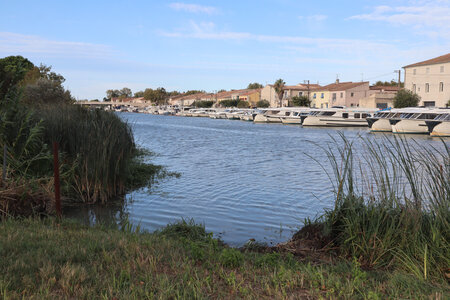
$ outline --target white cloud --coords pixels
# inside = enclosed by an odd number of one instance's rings
[[[0,32],[0,53],[13,54],[47,54],[68,57],[98,58],[112,55],[112,50],[106,45],[87,43],[79,42],[59,41],[49,40],[38,36],[21,34],[8,32]]]
[[[386,22],[391,24],[405,26],[410,26],[415,29],[416,33],[429,35],[430,36],[441,36],[450,37],[450,1],[445,0],[443,1],[420,1],[408,6],[398,6],[394,7],[386,6],[380,6],[374,7],[370,13],[351,16],[349,19]]]
[[[197,13],[214,14],[218,12],[218,9],[214,7],[210,6],[204,6],[196,4],[190,4],[186,3],[176,2],[177,3],[173,3],[169,4],[169,7],[175,10],[180,11],[184,11],[192,13]]]
[[[301,20],[306,19],[304,20],[315,22],[320,22],[324,21],[329,17],[325,15],[317,14],[319,15],[302,16],[297,17]]]

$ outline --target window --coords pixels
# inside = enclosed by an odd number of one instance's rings
[[[342,116],[344,118],[348,118],[348,113],[343,113]]]
[[[321,103],[321,108],[323,108],[323,103]]]
[[[324,97],[324,93],[321,93],[321,97],[323,100]]]
[[[350,106],[353,107],[354,105],[352,102]]]
[[[444,71],[444,66],[440,66],[440,72],[443,73]]]
[[[313,99],[316,99],[316,93],[313,94]]]
[[[302,96],[303,94],[303,92],[299,92],[299,96]]]
[[[429,83],[426,83],[425,86],[425,92],[428,93],[429,91]]]
[[[325,103],[326,107],[327,109],[328,107],[328,103]]]
[[[427,107],[435,107],[435,101],[424,101],[424,106]]]
[[[343,92],[340,93],[340,98],[343,98]]]
[[[332,100],[335,101],[336,99],[336,93],[333,93],[332,96]]]
[[[365,113],[363,113],[362,116],[363,119],[367,118],[369,115]]]
[[[360,117],[360,113],[355,113],[354,116],[355,119],[359,119]]]
[[[415,94],[416,92],[416,84],[413,84],[412,86],[412,90]]]
[[[354,95],[353,91],[351,94],[351,97],[355,96]]]
[[[413,75],[416,75],[416,69],[413,69]]]
[[[381,109],[386,109],[388,107],[387,103],[377,103],[376,106],[376,108]]]
[[[441,82],[439,84],[439,92],[443,92],[444,84],[445,83]]]
[[[426,69],[426,73],[428,74],[430,70],[430,68],[428,66]]]

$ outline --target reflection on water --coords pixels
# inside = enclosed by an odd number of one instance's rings
[[[381,139],[385,134],[372,134],[366,128],[358,129],[306,128],[276,124],[256,124],[249,122],[149,115],[124,113],[120,115],[132,124],[137,144],[159,154],[151,159],[153,163],[166,166],[168,170],[180,173],[181,178],[169,177],[150,188],[130,193],[125,200],[106,206],[78,207],[64,210],[67,216],[76,218],[90,224],[97,222],[117,224],[127,219],[142,228],[152,231],[182,218],[193,218],[198,222],[204,223],[207,230],[213,232],[231,245],[241,245],[251,238],[270,243],[285,241],[301,226],[304,219],[314,217],[333,205],[332,186],[324,172],[314,159],[327,165],[326,155],[317,147],[326,145],[342,130],[350,140],[360,135],[373,139]],[[420,135],[413,138],[429,144],[439,144],[439,140]],[[357,141],[355,147],[361,147]]]

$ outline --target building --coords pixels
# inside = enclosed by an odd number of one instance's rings
[[[196,101],[213,101],[215,100],[215,96],[214,94],[206,93],[198,93],[194,94],[186,95],[184,94],[178,95],[170,98],[168,102],[171,105],[185,106],[189,106],[193,104]]]
[[[400,89],[400,87],[392,86],[370,86],[369,91],[369,95],[366,97],[359,100],[359,107],[368,108],[373,108],[384,109],[389,107],[393,107],[393,104],[395,96]]]
[[[311,91],[311,106],[318,108],[326,108],[334,106],[359,107],[359,100],[368,96],[369,96],[369,82],[340,82],[337,79],[336,82],[322,87],[316,88]]]
[[[271,107],[285,107],[289,105],[289,101],[292,97],[299,96],[306,96],[310,95],[312,90],[322,87],[317,84],[300,84],[288,86],[283,87],[284,92],[282,101],[281,102],[277,94],[273,85],[268,83],[261,91],[261,100],[267,100],[270,104]]]
[[[251,89],[246,92],[242,93],[239,97],[239,100],[241,100],[249,102],[249,105],[253,107],[255,107],[257,106],[257,102],[260,101],[261,97],[261,89]]]
[[[450,99],[450,52],[448,54],[424,61],[408,65],[403,67],[405,74],[405,88],[419,95],[421,99],[419,106],[430,106],[445,107]]]

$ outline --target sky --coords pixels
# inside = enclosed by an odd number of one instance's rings
[[[66,78],[65,85],[76,99],[102,99],[107,89],[130,88],[134,92],[148,88],[163,87],[167,90],[184,91],[194,89],[212,92],[222,89],[243,89],[251,82],[270,84],[281,77],[289,86],[307,81],[324,85],[334,82],[338,78],[342,81],[375,81],[397,79],[395,71],[406,65],[450,53],[450,0],[326,1],[270,0],[248,1],[241,0],[195,1],[182,2],[176,1],[131,0],[125,1],[60,1],[26,1],[0,0],[0,57],[22,55],[36,64],[51,65],[53,70]]]

